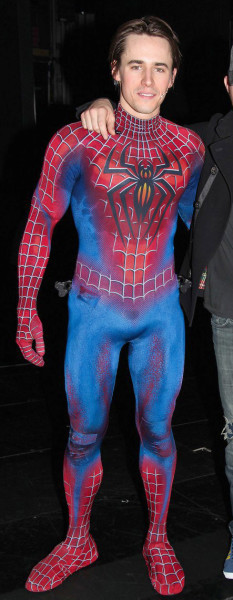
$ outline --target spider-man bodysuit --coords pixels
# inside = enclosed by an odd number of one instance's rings
[[[182,379],[184,356],[184,333],[183,316],[179,305],[177,280],[174,271],[173,244],[178,212],[186,223],[190,224],[195,193],[203,158],[203,147],[198,136],[184,128],[175,125],[158,116],[150,120],[139,120],[129,115],[119,105],[116,116],[116,134],[104,141],[101,135],[87,132],[77,123],[66,126],[54,136],[47,150],[41,177],[33,199],[31,210],[20,250],[19,265],[20,287],[18,341],[25,357],[39,365],[43,362],[32,349],[32,338],[37,336],[37,350],[43,346],[41,323],[36,312],[36,296],[48,259],[52,232],[55,225],[65,212],[70,202],[79,237],[79,254],[69,299],[69,322],[65,369],[66,387],[70,419],[70,434],[64,464],[64,480],[70,520],[67,538],[33,569],[26,584],[30,591],[45,591],[58,585],[70,574],[97,559],[97,550],[89,531],[89,520],[92,503],[100,485],[102,476],[100,446],[107,427],[109,411],[121,347],[129,342],[129,364],[136,400],[136,422],[141,441],[140,468],[148,504],[150,523],[143,551],[153,586],[161,594],[172,594],[183,590],[184,574],[167,539],[166,520],[175,467],[176,453],[171,428],[171,419]]]

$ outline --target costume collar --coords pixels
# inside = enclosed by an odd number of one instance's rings
[[[131,115],[124,110],[120,104],[119,104],[116,111],[116,133],[127,133],[127,135],[132,134],[132,135],[137,134],[142,134],[151,133],[156,131],[161,121],[160,115],[156,115],[156,116],[150,119],[139,119]]]

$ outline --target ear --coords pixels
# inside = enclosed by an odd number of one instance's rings
[[[119,83],[121,81],[120,77],[119,68],[117,66],[117,62],[115,61],[114,60],[111,64],[111,73],[114,80]]]
[[[232,86],[229,82],[229,77],[226,75],[224,78],[224,84],[230,100],[232,106],[233,108],[233,84]]]
[[[228,77],[227,74],[224,78],[224,84],[228,94],[229,94],[229,86],[230,88],[228,81]]]
[[[171,88],[174,84],[177,73],[177,68],[174,68],[172,72],[171,79],[168,87]]]

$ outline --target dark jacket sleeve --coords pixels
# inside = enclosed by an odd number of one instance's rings
[[[95,100],[93,100],[85,103],[84,104],[77,107],[76,108],[76,116],[77,120],[80,120],[81,113],[88,109],[89,107]],[[109,99],[112,105],[113,109],[114,110],[115,110],[117,106],[116,102],[115,102],[111,99]]]
[[[197,123],[190,124],[189,123],[188,128],[191,129],[200,136],[204,144],[205,144],[207,135],[208,123],[209,122],[199,122]]]

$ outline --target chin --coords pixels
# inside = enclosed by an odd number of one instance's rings
[[[139,107],[135,109],[138,113],[146,115],[149,117],[153,115],[154,117],[156,113],[157,115],[158,109],[160,107],[154,107],[150,108],[147,106],[142,106],[144,107]]]
[[[140,119],[141,118],[145,118],[145,116],[149,118],[159,113],[159,109],[160,105],[159,103],[154,104],[152,101],[150,105],[149,102],[139,102],[137,97],[135,102],[130,99],[128,101],[124,98],[125,102],[122,103],[125,108],[126,112],[131,112],[131,110],[133,110],[135,114],[133,115]]]
[[[148,100],[148,102],[139,103],[135,103],[134,110],[140,113],[145,114],[149,116],[150,114],[154,113],[159,110],[159,104],[154,104],[152,101],[151,104]]]

